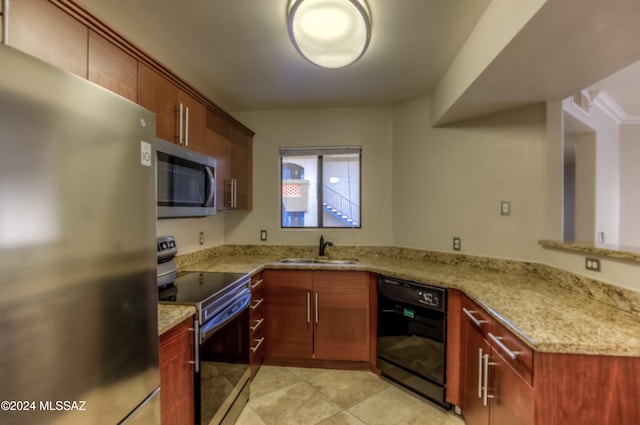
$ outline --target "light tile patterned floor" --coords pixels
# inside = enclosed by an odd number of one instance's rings
[[[446,411],[404,390],[369,372],[266,366],[262,366],[252,383],[250,400],[235,425],[392,425],[396,424],[409,425],[464,425],[463,420],[454,414]]]

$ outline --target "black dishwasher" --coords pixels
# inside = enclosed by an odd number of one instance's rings
[[[378,298],[377,341],[377,367],[385,377],[438,404],[448,410],[451,406],[445,400],[446,319],[447,293],[445,288],[428,285],[380,275],[377,282]]]

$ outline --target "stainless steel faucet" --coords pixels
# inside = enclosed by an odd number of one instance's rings
[[[332,242],[331,241],[327,241],[325,242],[323,235],[320,236],[319,251],[319,256],[324,256],[325,254],[325,250],[327,246],[334,246]]]

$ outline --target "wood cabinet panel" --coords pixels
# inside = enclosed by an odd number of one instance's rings
[[[461,374],[462,352],[462,343],[461,330],[462,316],[461,304],[462,294],[459,290],[449,289],[447,295],[447,327],[446,366],[446,392],[445,397],[446,401],[454,405],[461,406],[462,402],[460,397],[462,378]]]
[[[315,290],[315,305],[314,358],[329,360],[360,360],[365,361],[369,360],[369,301],[365,275],[365,287],[360,289],[346,288],[319,288]]]
[[[489,425],[489,412],[487,407],[483,402],[484,392],[483,356],[489,353],[490,349],[489,343],[485,340],[483,334],[467,315],[462,317],[462,339],[464,342],[464,349],[462,353],[462,380],[461,409],[467,425]]]
[[[533,385],[533,350],[502,325],[495,320],[493,320],[491,328],[491,335],[498,339],[499,343],[492,340],[490,342],[514,371],[522,377],[529,385]],[[512,358],[507,351],[515,354],[515,358]]]
[[[311,290],[294,287],[278,286],[270,286],[267,280],[262,291],[265,299],[264,304],[264,314],[267,319],[264,326],[266,339],[265,355],[270,357],[283,358],[310,358],[313,353],[313,333],[311,303]]]
[[[491,397],[490,416],[489,423],[496,425],[505,424],[534,425],[534,394],[530,384],[523,379],[517,372],[510,367],[508,362],[502,356],[499,351],[492,348],[490,380],[491,385],[488,390]]]
[[[232,123],[230,126],[230,160],[231,176],[234,183],[232,208],[240,210],[250,210],[252,206],[252,135],[248,133],[243,129]]]
[[[181,104],[183,112],[182,129],[183,133],[182,140],[182,145],[187,148],[205,154],[207,150],[207,137],[206,133],[207,121],[207,111],[205,106],[193,97],[181,90],[178,90],[177,105],[179,110]]]
[[[176,119],[177,115],[176,106],[176,100],[178,96],[178,89],[172,82],[165,78],[159,73],[146,64],[140,63],[138,69],[138,103],[151,111],[156,113],[156,136],[167,141],[177,143]]]
[[[640,393],[640,358],[565,354],[536,353],[534,361],[535,379],[534,387],[536,404],[535,408],[536,424],[543,425],[573,425],[596,424],[636,425],[640,416],[640,405],[637,398]]]
[[[191,362],[194,358],[193,316],[160,336],[159,360],[160,368],[161,421],[163,425],[178,425],[194,423],[194,366]]]
[[[138,63],[136,59],[95,32],[90,29],[89,34],[88,61],[88,79],[93,82],[126,98],[137,103],[138,90],[137,86],[138,72]]]
[[[265,316],[266,356],[277,358],[349,361],[370,361],[371,325],[368,279],[368,272],[317,271],[301,270],[267,270],[262,273],[265,280],[263,291],[265,302]]]
[[[27,53],[83,78],[87,79],[88,37],[88,28],[83,24],[61,10],[47,0],[11,0],[9,10],[4,12],[8,15],[8,44]]]

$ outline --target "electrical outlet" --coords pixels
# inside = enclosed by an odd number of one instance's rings
[[[203,245],[204,243],[204,232],[200,232],[199,237],[199,241],[200,245]]]
[[[511,202],[509,201],[501,201],[501,215],[506,216],[510,216],[511,214]]]
[[[596,271],[600,272],[601,270],[600,264],[600,260],[595,258],[589,258],[587,257],[585,261],[585,266],[587,270]]]
[[[267,230],[261,230],[260,233],[260,240],[263,241],[267,241]]]
[[[456,251],[460,251],[461,249],[461,238],[459,237],[453,237],[453,250]]]

